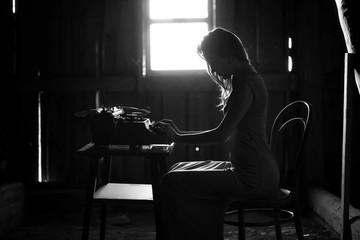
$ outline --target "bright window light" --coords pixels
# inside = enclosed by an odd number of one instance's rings
[[[215,0],[148,0],[148,17],[145,24],[146,28],[144,32],[147,36],[144,43],[143,66],[143,76],[161,71],[197,71],[207,70],[206,62],[200,58],[197,52],[197,47],[203,38],[213,26],[215,17]],[[210,5],[213,8],[209,13]]]
[[[12,13],[15,14],[16,12],[16,0],[12,0]]]
[[[288,48],[289,52],[288,59],[288,72],[292,72],[293,68],[293,60],[290,54],[290,50],[292,49],[293,45],[292,38],[290,37],[288,37]]]
[[[293,64],[292,57],[290,56],[288,56],[288,72],[291,72],[293,68]]]
[[[290,36],[288,39],[288,48],[291,49],[292,47],[292,39]]]
[[[37,180],[38,182],[42,182],[43,181],[42,164],[42,137],[41,139],[42,133],[42,126],[41,124],[42,120],[41,116],[42,116],[41,100],[42,92],[38,92],[38,107],[37,105],[38,110],[37,115],[38,113],[38,124],[37,122],[38,128],[38,161],[37,165],[38,169]]]
[[[149,7],[150,5],[150,19],[165,19],[188,18],[208,18],[208,9],[207,5],[209,0],[154,0],[150,0]]]
[[[208,24],[203,22],[201,23],[175,23],[153,24],[150,25],[150,58],[151,70],[159,71],[162,70],[201,70],[206,69],[206,64],[204,60],[200,58],[197,52],[197,47],[203,37],[208,31]]]

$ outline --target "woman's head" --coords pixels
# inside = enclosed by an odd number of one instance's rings
[[[222,28],[216,28],[210,32],[204,37],[202,41],[198,47],[198,52],[201,57],[207,61],[209,74],[216,83],[220,86],[221,94],[220,99],[221,101],[220,106],[224,106],[232,90],[231,76],[235,73],[235,63],[240,63],[244,66],[251,67],[248,55],[240,39],[234,34],[229,31]]]
[[[202,58],[208,61],[215,57],[226,58],[236,58],[241,61],[250,62],[246,51],[240,39],[234,34],[229,31],[222,28],[216,28],[208,33],[203,39],[198,48],[198,52]]]

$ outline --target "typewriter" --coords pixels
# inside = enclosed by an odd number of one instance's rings
[[[95,143],[105,145],[128,145],[134,147],[143,145],[170,144],[171,142],[166,135],[160,133],[153,127],[154,123],[150,121],[148,116],[150,113],[150,109],[143,109],[132,107],[123,106],[118,106],[105,107],[95,110],[91,117],[91,124],[92,142]]]

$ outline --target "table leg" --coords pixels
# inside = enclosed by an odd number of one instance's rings
[[[86,197],[86,202],[84,216],[83,223],[82,236],[82,240],[87,240],[89,235],[90,222],[91,214],[93,199],[93,195],[96,182],[96,175],[98,163],[98,159],[96,158],[91,158],[90,167],[89,177],[88,182]]]
[[[162,228],[162,220],[161,205],[160,186],[160,182],[161,178],[164,173],[165,172],[161,171],[165,169],[163,164],[165,163],[166,159],[163,157],[158,157],[154,158],[149,158],[150,162],[150,167],[152,182],[153,197],[154,203],[154,210],[156,229],[156,239],[159,240],[163,239]]]
[[[100,235],[100,240],[104,240],[105,239],[106,225],[107,206],[107,203],[106,202],[102,202],[101,205],[101,218]]]

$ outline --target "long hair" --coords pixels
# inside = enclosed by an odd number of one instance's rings
[[[213,56],[222,57],[230,57],[232,56],[250,64],[249,58],[241,40],[233,33],[229,31],[222,28],[216,28],[208,33],[203,39],[198,48],[198,53],[206,62],[209,55]],[[231,78],[225,79],[217,73],[211,67],[209,63],[207,65],[209,75],[213,80],[219,87],[220,93],[220,102],[218,106],[223,109],[232,91],[232,82]]]

